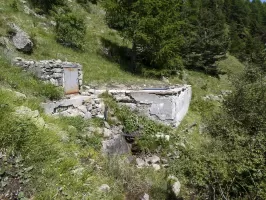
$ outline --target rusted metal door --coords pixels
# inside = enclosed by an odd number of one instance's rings
[[[72,94],[79,93],[79,86],[78,73],[78,69],[76,68],[64,68],[64,88],[65,94]]]

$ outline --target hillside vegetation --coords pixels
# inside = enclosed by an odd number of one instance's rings
[[[266,4],[256,0],[250,1],[216,0],[184,1],[174,0],[168,1],[154,0],[136,1],[52,0],[8,0],[0,2],[0,199],[69,199],[138,200],[148,193],[151,200],[194,199],[266,199],[266,152],[265,148],[266,100],[265,82],[266,72],[265,40],[266,18]],[[83,64],[84,84],[99,87],[122,84],[123,87],[134,85],[161,87],[170,84],[188,84],[192,86],[193,96],[188,114],[177,129],[167,127],[140,116],[126,108],[118,106],[114,99],[104,93],[103,97],[111,112],[119,121],[126,131],[136,131],[141,124],[143,136],[137,142],[139,154],[144,156],[155,154],[169,160],[168,167],[156,171],[152,168],[137,168],[134,163],[130,163],[131,155],[108,157],[102,155],[101,149],[104,138],[96,129],[105,127],[104,120],[100,119],[85,120],[80,117],[53,117],[45,115],[39,103],[63,98],[63,91],[55,86],[41,82],[35,76],[11,65],[10,60],[17,56],[35,60],[58,59]],[[8,23],[15,23],[29,34],[34,44],[34,50],[27,54],[6,46],[2,39],[10,37],[11,31]],[[166,178],[171,175],[176,176],[181,184],[180,192],[176,197],[171,189],[171,183]],[[156,140],[153,136],[160,131],[171,136],[169,141]],[[88,130],[92,126],[94,130],[93,135],[88,135]],[[99,189],[105,184],[110,188]],[[109,125],[113,125],[114,121],[108,120]]]

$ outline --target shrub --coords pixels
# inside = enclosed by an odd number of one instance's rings
[[[90,4],[97,4],[97,0],[77,0],[77,4],[78,2],[89,14],[91,10]]]
[[[252,66],[245,74],[240,76],[234,83],[235,87],[231,95],[229,95],[223,105],[222,110],[218,113],[213,115],[207,124],[207,132],[206,139],[200,147],[195,148],[181,149],[182,153],[177,163],[171,166],[173,171],[186,182],[191,194],[192,190],[196,199],[266,199],[266,194],[265,187],[266,183],[265,170],[265,162],[266,156],[265,146],[266,140],[265,136],[266,124],[266,95],[264,73]]]
[[[63,91],[61,90],[57,87],[51,84],[42,84],[44,85],[40,85],[39,88],[38,94],[47,98],[51,100],[59,100],[63,95]]]
[[[33,6],[38,8],[45,12],[47,12],[51,10],[54,6],[60,5],[64,5],[64,0],[29,0],[33,5]]]
[[[17,0],[14,0],[10,5],[14,11],[18,11],[19,9],[18,8],[18,4]]]
[[[97,4],[98,0],[77,0],[77,3],[84,5],[89,4],[87,3]]]
[[[65,46],[66,46],[77,49],[82,49],[85,41],[84,39],[86,34],[86,27],[85,22],[83,17],[75,14],[73,13],[67,13],[65,14],[61,14],[56,17],[57,26],[56,27],[56,38],[58,42]]]

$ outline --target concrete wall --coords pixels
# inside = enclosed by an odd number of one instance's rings
[[[152,119],[163,123],[172,126],[177,127],[181,122],[185,116],[188,110],[189,106],[191,100],[192,92],[191,86],[187,85],[182,85],[184,86],[179,86],[174,88],[164,89],[135,90],[110,90],[109,93],[114,96],[117,102],[121,104],[129,107],[133,110],[136,110]]]
[[[28,61],[18,57],[13,60],[13,64],[33,73],[42,80],[52,83],[53,85],[60,86],[64,86],[64,74],[63,70],[64,66],[76,68],[78,68],[79,78],[79,84],[81,87],[82,83],[83,77],[82,71],[82,67],[80,64],[76,63],[68,62],[64,62],[60,60],[50,60],[34,61],[32,60]]]

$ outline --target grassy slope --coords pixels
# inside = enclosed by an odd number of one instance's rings
[[[20,26],[33,37],[37,44],[33,54],[28,56],[21,54],[20,55],[28,59],[58,59],[81,63],[84,68],[84,76],[85,83],[97,82],[98,83],[114,82],[125,83],[143,83],[147,82],[149,83],[157,81],[152,80],[144,80],[146,79],[134,75],[121,69],[119,64],[110,61],[101,55],[102,44],[101,40],[106,39],[116,43],[116,44],[121,45],[128,46],[128,43],[118,36],[116,32],[108,28],[104,21],[104,11],[98,6],[92,5],[90,13],[86,12],[83,8],[74,1],[69,5],[73,11],[84,15],[87,26],[87,30],[85,49],[83,53],[75,51],[69,48],[66,48],[55,42],[54,28],[48,23],[54,19],[49,18],[45,19],[41,19],[28,15],[23,12],[23,5],[19,2],[19,11],[15,11],[10,5],[12,0],[0,1],[0,9],[1,7],[0,16],[1,21],[0,26],[0,35],[6,35],[6,29],[5,24],[10,21],[14,22]]]
[[[67,194],[74,199],[81,199],[81,197],[93,199],[122,199],[124,194],[122,180],[126,180],[139,183],[143,176],[146,172],[140,171],[136,172],[132,172],[137,178],[128,175],[125,169],[116,169],[116,174],[112,174],[114,171],[108,167],[99,154],[99,142],[101,139],[97,137],[87,141],[89,145],[82,146],[76,142],[82,133],[80,124],[86,124],[83,126],[90,126],[92,122],[85,122],[80,119],[67,120],[63,119],[56,120],[42,114],[48,124],[49,123],[55,128],[51,130],[46,130],[35,137],[30,138],[37,141],[45,134],[52,138],[51,144],[56,150],[55,156],[50,157],[42,162],[32,163],[29,161],[24,164],[29,165],[34,164],[33,176],[39,181],[30,183],[36,185],[32,188],[37,190],[39,199],[65,199]],[[85,50],[83,53],[74,51],[68,48],[63,47],[55,42],[53,28],[54,27],[48,26],[45,31],[43,23],[46,23],[53,19],[39,19],[32,16],[29,16],[22,12],[22,5],[19,3],[19,11],[14,11],[10,6],[11,1],[0,1],[0,35],[6,35],[7,28],[5,24],[11,21],[16,23],[33,36],[37,43],[36,49],[32,55],[19,55],[28,59],[59,59],[77,62],[81,63],[84,67],[85,83],[95,82],[100,83],[113,82],[133,84],[145,84],[143,83],[162,84],[158,81],[152,80],[133,75],[121,69],[119,64],[110,61],[102,57],[99,52],[102,47],[101,40],[102,38],[110,40],[120,45],[129,46],[127,42],[122,40],[115,31],[109,29],[104,22],[104,11],[98,6],[91,6],[91,13],[86,13],[86,11],[73,1],[71,7],[78,12],[85,14],[88,27],[88,31],[86,38]],[[206,137],[200,134],[200,129],[205,116],[211,115],[215,109],[219,108],[219,103],[215,102],[206,102],[202,100],[202,97],[208,94],[220,94],[221,90],[230,89],[229,77],[226,75],[221,76],[220,80],[199,72],[185,71],[186,75],[182,81],[178,78],[172,78],[170,83],[184,83],[191,84],[193,89],[193,96],[189,113],[188,114],[177,131],[179,142],[183,142],[196,148],[200,148],[201,143],[206,142]],[[2,103],[8,103],[14,108],[15,106],[24,105],[34,109],[39,109],[39,103],[45,100],[50,92],[42,93],[35,92],[46,87],[42,83],[32,78],[28,75],[15,68],[11,69],[9,65],[1,61],[0,66],[1,75],[0,80],[1,86],[10,87],[27,95],[27,101],[18,101],[13,95],[6,91],[1,91],[0,99]],[[237,73],[243,69],[243,65],[237,61],[234,57],[230,56],[227,59],[219,63],[220,67],[225,71]],[[111,194],[101,196],[97,191],[97,187],[103,183],[107,183],[111,186],[112,190]],[[95,170],[95,166],[87,162],[85,164],[80,161],[86,159],[93,157],[104,170]],[[56,133],[65,131],[70,138],[70,142],[65,144]],[[85,169],[81,176],[73,176],[70,171],[74,169],[84,167]],[[196,121],[197,126],[187,133],[182,131]],[[155,177],[159,185],[161,172]],[[74,130],[69,126],[70,121],[75,128]],[[64,192],[57,192],[61,186]],[[116,177],[118,173],[122,176]],[[129,166],[129,171],[132,171]]]

